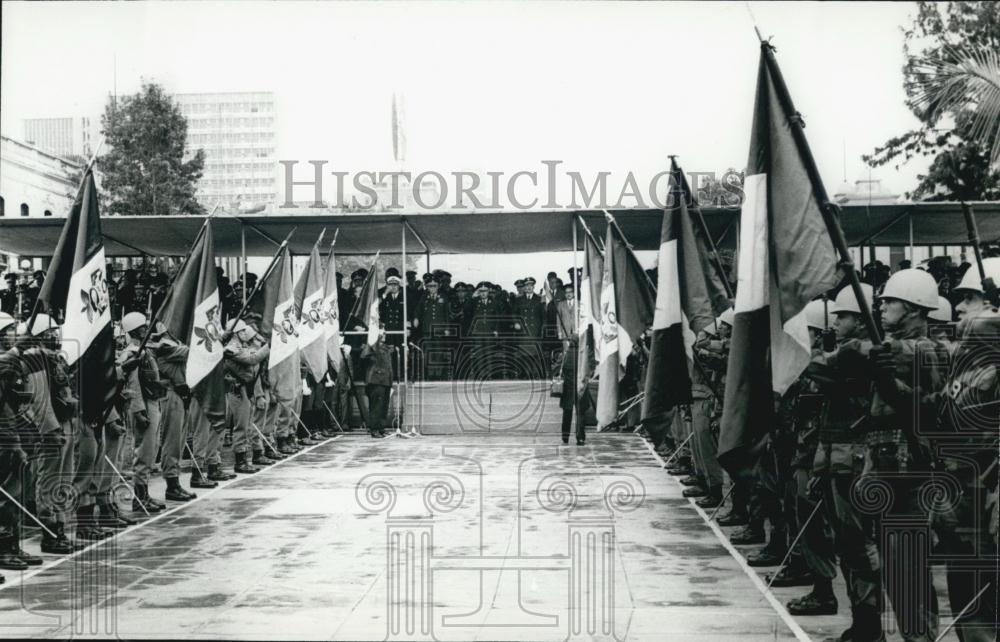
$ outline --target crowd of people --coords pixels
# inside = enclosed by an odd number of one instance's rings
[[[928,526],[945,567],[950,603],[962,641],[996,640],[997,460],[1000,423],[1000,317],[977,267],[933,259],[916,269],[904,264],[894,272],[875,262],[862,271],[862,290],[885,335],[885,343],[875,343],[850,285],[810,303],[805,312],[813,343],[812,361],[795,385],[775,401],[777,421],[757,450],[752,472],[726,474],[717,457],[734,311],[730,309],[702,331],[692,348],[692,403],[678,408],[666,426],[643,424],[639,412],[647,346],[637,342],[622,381],[620,427],[639,430],[667,460],[699,507],[721,513],[718,524],[733,528],[733,544],[762,546],[746,558],[751,567],[779,567],[770,585],[811,587],[787,609],[799,616],[831,614],[839,611],[833,588],[839,566],[849,596],[852,625],[839,640],[883,640],[883,593],[887,594],[904,640],[934,640],[940,630],[930,554],[914,555],[900,549],[901,538],[882,537],[888,520]],[[141,273],[109,267],[120,389],[111,413],[97,430],[79,424],[73,376],[62,360],[58,320],[39,313],[28,328],[30,302],[45,274],[32,274],[30,287],[7,289],[0,319],[0,569],[21,570],[44,561],[21,547],[22,531],[37,518],[43,554],[66,555],[196,494],[181,484],[182,461],[190,460],[189,488],[206,490],[240,474],[248,475],[360,423],[378,437],[400,418],[389,418],[388,389],[401,378],[400,347],[411,341],[411,378],[448,379],[470,374],[461,364],[475,363],[475,378],[562,379],[563,441],[568,442],[575,412],[578,444],[586,438],[581,415],[592,401],[576,392],[578,272],[564,281],[550,272],[540,289],[532,276],[517,281],[513,292],[489,282],[452,284],[449,272],[405,273],[389,267],[379,294],[380,338],[373,347],[365,341],[364,315],[357,304],[368,275],[364,269],[353,272],[346,288],[337,274],[346,366],[317,381],[303,367],[301,403],[289,408],[268,389],[268,339],[261,334],[261,297],[252,298],[248,313],[238,315],[258,279],[251,273],[231,284],[220,268],[226,400],[224,417],[205,412],[185,384],[186,348],[157,326],[140,352],[139,348],[173,275],[151,264]],[[950,501],[928,501],[928,484],[947,477],[959,491]],[[866,483],[888,487],[887,505],[871,510]],[[988,256],[983,265],[989,278],[1000,282],[1000,258]],[[163,500],[150,494],[150,479],[160,473],[166,482]],[[127,487],[130,506],[120,504],[122,487]],[[363,381],[367,402],[356,392]]]
[[[786,604],[789,613],[799,616],[831,615],[840,611],[834,591],[838,566],[850,601],[851,627],[832,641],[883,641],[884,594],[888,596],[900,635],[907,641],[936,641],[942,633],[933,575],[944,572],[955,631],[962,642],[996,641],[998,628],[998,455],[1000,451],[1000,314],[975,265],[951,266],[947,260],[933,260],[916,269],[903,264],[894,273],[875,263],[864,270],[861,289],[884,334],[884,343],[875,343],[850,284],[808,304],[805,314],[813,344],[811,362],[795,384],[775,401],[775,423],[755,449],[754,467],[726,474],[717,457],[734,314],[730,308],[701,333],[693,347],[692,404],[679,408],[663,431],[646,424],[642,430],[698,505],[714,514],[720,526],[735,527],[728,536],[733,544],[761,547],[745,555],[750,567],[778,567],[766,580],[774,587],[808,587],[808,592]],[[987,278],[1000,284],[1000,259],[990,251],[983,263]]]

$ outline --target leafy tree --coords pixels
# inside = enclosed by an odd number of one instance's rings
[[[144,83],[139,93],[118,100],[110,99],[102,117],[102,131],[108,152],[99,158],[98,165],[102,175],[102,185],[109,212],[113,214],[148,215],[187,214],[203,214],[204,210],[195,198],[197,182],[202,174],[205,158],[204,151],[199,149],[190,158],[185,159],[187,123],[179,108],[160,86],[154,83]]]
[[[998,127],[1000,120],[1000,66],[996,52],[1000,50],[1000,4],[989,2],[919,2],[913,25],[904,32],[904,88],[907,94],[906,105],[921,121],[920,127],[890,139],[863,158],[873,167],[894,163],[896,168],[915,157],[934,157],[927,173],[918,176],[918,185],[907,197],[926,200],[988,200],[1000,198],[1000,165],[997,161]]]

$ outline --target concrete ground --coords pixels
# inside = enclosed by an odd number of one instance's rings
[[[44,567],[22,574],[6,572],[7,584],[0,588],[0,637],[97,637],[195,639],[320,639],[561,640],[571,638],[634,640],[819,640],[846,627],[849,615],[842,593],[840,616],[792,620],[780,605],[804,589],[785,589],[765,595],[763,583],[688,499],[642,440],[632,435],[590,435],[586,446],[562,446],[556,435],[492,433],[378,440],[352,434],[315,446],[263,471],[225,484],[69,558],[47,557]]]

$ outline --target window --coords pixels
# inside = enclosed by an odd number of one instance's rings
[[[43,216],[50,217],[52,216],[52,214],[51,210],[45,209],[47,210],[44,210]]]
[[[20,206],[20,216],[25,217],[29,216],[29,208],[27,204],[25,203],[21,203]]]

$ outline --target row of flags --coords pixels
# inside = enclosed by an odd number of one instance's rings
[[[810,346],[802,311],[808,302],[843,279],[824,212],[825,194],[769,44],[762,43],[741,224],[735,313],[719,447],[719,461],[732,472],[746,465],[773,419],[773,393],[783,393],[807,366]],[[596,411],[599,427],[615,421],[619,405],[619,386],[629,356],[650,328],[652,332],[643,406],[643,421],[663,421],[677,405],[690,403],[692,350],[695,335],[730,306],[723,274],[708,260],[714,249],[702,226],[692,224],[702,216],[681,169],[672,158],[669,205],[662,218],[657,286],[651,284],[618,226],[609,214],[603,252],[587,229],[581,280],[577,388],[580,394],[595,375],[599,382]],[[89,167],[58,242],[36,309],[64,315],[63,337],[70,365],[77,364],[81,385],[81,406],[84,419],[96,421],[107,412],[116,391],[114,352],[96,186]],[[321,255],[322,234],[313,246],[304,270],[294,285],[287,241],[281,245],[262,281],[265,297],[261,333],[270,340],[269,377],[272,391],[281,402],[290,402],[299,391],[300,363],[304,363],[317,381],[326,376],[328,362],[341,363],[335,260],[332,243],[326,258]],[[220,304],[210,218],[200,233],[159,314],[172,336],[190,348],[186,380],[201,402],[213,411],[223,402]],[[378,338],[378,295],[373,264],[345,327],[365,326],[370,345]]]

